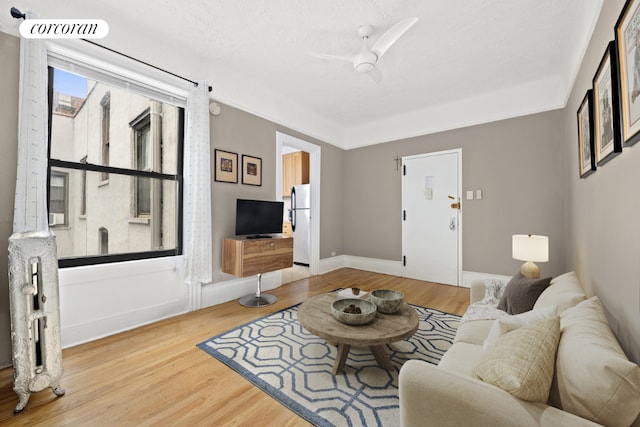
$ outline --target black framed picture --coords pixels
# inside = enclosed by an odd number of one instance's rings
[[[261,158],[246,155],[242,155],[242,184],[261,186],[262,182],[262,162]]]
[[[632,145],[640,139],[640,0],[627,0],[615,27],[615,38],[618,56],[620,84],[622,138],[625,145]]]
[[[620,103],[616,43],[612,40],[608,46],[596,72],[593,79],[593,134],[596,164],[601,166],[622,152],[622,141],[620,125]]]
[[[596,170],[595,155],[593,136],[593,114],[592,110],[593,96],[593,90],[590,89],[586,94],[577,112],[578,134],[579,168],[579,173],[581,178],[585,178]]]
[[[236,183],[238,182],[238,154],[222,150],[215,149],[215,181],[219,182]]]

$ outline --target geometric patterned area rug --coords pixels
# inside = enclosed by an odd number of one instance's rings
[[[411,359],[417,359],[436,364],[451,345],[460,320],[459,316],[428,308],[412,305],[419,315],[419,329],[411,338],[385,346],[395,370],[391,371],[378,367],[374,357],[367,348],[352,347],[343,372],[333,376],[331,371],[337,354],[336,348],[318,337],[306,331],[299,323],[297,313],[299,305],[295,305],[211,338],[197,346],[236,371],[252,383],[309,422],[317,426],[399,426],[398,371],[404,362]]]

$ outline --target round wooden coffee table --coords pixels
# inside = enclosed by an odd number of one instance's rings
[[[385,345],[410,337],[418,328],[419,323],[417,312],[410,306],[405,303],[398,313],[390,314],[376,313],[376,316],[369,324],[354,326],[344,324],[335,319],[331,313],[331,304],[336,300],[337,292],[333,292],[312,297],[303,303],[298,309],[298,318],[303,327],[310,332],[326,340],[339,348],[332,372],[335,374],[343,370],[347,356],[352,345],[356,346],[369,347],[379,366],[388,369],[393,369],[391,362],[384,349]]]

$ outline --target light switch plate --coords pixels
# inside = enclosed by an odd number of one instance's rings
[[[476,191],[476,198],[477,200],[481,200],[482,198],[482,190],[478,189]]]
[[[472,190],[466,192],[466,200],[473,200],[474,197],[473,192]]]

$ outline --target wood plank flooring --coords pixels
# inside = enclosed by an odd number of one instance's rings
[[[352,269],[340,270],[290,283],[268,292],[279,297],[276,305],[260,308],[246,308],[233,301],[175,317],[75,347],[63,350],[64,373],[61,384],[66,390],[66,396],[57,397],[48,389],[32,395],[26,408],[21,414],[13,415],[13,409],[19,400],[13,390],[13,368],[0,370],[0,425],[29,426],[236,426],[310,426],[307,422],[290,411],[229,368],[196,347],[197,343],[232,328],[303,301],[310,296],[340,288],[359,287],[366,291],[377,289],[395,289],[404,293],[406,302],[462,315],[469,304],[469,289],[460,288]]]

